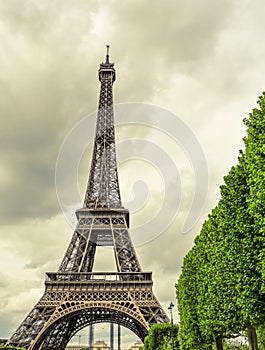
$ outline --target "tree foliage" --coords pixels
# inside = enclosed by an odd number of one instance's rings
[[[195,240],[195,245],[185,258],[180,278],[177,285],[177,294],[180,316],[180,340],[182,349],[194,349],[201,348],[216,341],[218,349],[222,349],[221,338],[229,337],[247,329],[254,349],[258,346],[255,343],[255,327],[265,323],[265,210],[265,94],[263,94],[258,102],[260,109],[255,109],[245,121],[247,128],[247,136],[244,140],[245,146],[245,151],[240,153],[237,165],[232,167],[229,173],[224,179],[224,185],[220,186],[221,199],[204,224],[199,236]]]
[[[258,327],[257,332],[259,348],[259,350],[265,350],[265,325],[262,325]]]
[[[203,258],[201,257],[202,252],[195,245],[185,258],[183,266],[182,273],[176,286],[177,290],[178,306],[180,317],[180,332],[179,336],[181,348],[186,349],[200,349],[205,340],[202,335],[199,325],[198,312],[198,285],[200,265]]]
[[[144,350],[170,350],[171,348],[171,337],[172,325],[170,324],[156,324],[150,327],[147,337],[145,338],[144,345],[142,348]],[[178,329],[179,329],[177,325],[173,325],[173,333],[174,349],[179,349],[178,334]]]

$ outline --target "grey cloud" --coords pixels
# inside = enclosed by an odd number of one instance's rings
[[[8,278],[4,273],[0,272],[0,289],[3,289],[8,286]],[[3,298],[2,300],[1,298],[1,302],[4,302]]]
[[[0,78],[3,83],[0,88],[0,111],[2,116],[0,142],[3,164],[3,171],[8,173],[8,181],[1,189],[1,198],[6,198],[1,203],[1,220],[4,221],[37,216],[47,217],[58,213],[58,208],[54,185],[54,169],[59,148],[65,136],[74,123],[96,108],[97,80],[95,71],[93,80],[88,69],[94,63],[86,62],[79,51],[81,37],[77,42],[75,33],[68,37],[68,41],[63,42],[63,31],[57,38],[48,22],[49,29],[42,27],[43,35],[50,36],[52,40],[40,40],[31,22],[32,18],[37,24],[38,9],[34,3],[25,3],[17,1],[13,3],[13,8],[5,2],[1,4],[7,38],[2,44],[6,49],[6,57],[0,58],[2,68]],[[20,56],[19,48],[22,36],[25,47]],[[64,28],[70,30],[66,18],[62,24]],[[47,7],[41,16],[50,15],[50,11]],[[93,103],[89,104],[90,98]]]
[[[146,2],[136,1],[132,7],[126,1],[116,8],[112,21],[116,23],[113,32],[114,41],[120,41],[127,42],[124,47],[119,46],[116,50],[117,56],[122,58],[122,63],[127,65],[120,69],[129,86],[131,99],[139,98],[139,94],[148,98],[147,89],[151,94],[163,86],[167,87],[168,81],[173,75],[182,73],[195,76],[202,72],[208,65],[213,63],[220,36],[233,14],[235,6],[233,2],[225,1],[221,2],[203,1],[195,3],[190,1],[182,2],[171,1],[163,2]],[[138,81],[139,89],[132,88],[133,81]],[[149,83],[149,89],[145,85]]]
[[[2,21],[9,27],[13,34],[23,35],[28,39],[32,40],[35,45],[37,39],[41,45],[41,41],[49,39],[56,39],[63,35],[62,29],[68,30],[73,35],[78,35],[80,27],[85,26],[88,30],[92,23],[93,10],[97,10],[97,2],[92,0],[88,1],[80,0],[77,7],[75,1],[60,2],[60,1],[33,0],[26,2],[22,2],[18,0],[15,0],[11,2],[2,2],[0,6]],[[78,21],[79,27],[65,27],[68,23]]]
[[[126,1],[121,4],[115,12],[116,19],[119,19],[116,34],[118,34],[120,28],[129,28],[125,33],[133,46],[140,45],[146,47],[149,57],[152,56],[154,61],[165,58],[170,59],[169,63],[184,60],[189,62],[193,60],[197,60],[200,56],[209,56],[212,52],[215,45],[220,34],[220,30],[224,28],[226,22],[231,16],[233,12],[234,6],[233,2],[227,1],[220,2],[204,1],[200,1],[195,4],[191,1],[182,2],[171,0],[166,2],[146,2],[136,1],[133,6],[129,7]],[[139,36],[139,31],[145,34]],[[151,61],[145,63],[152,63]],[[135,39],[134,41],[129,39]]]

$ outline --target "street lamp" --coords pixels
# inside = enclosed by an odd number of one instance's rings
[[[172,310],[174,306],[175,305],[171,302],[168,308],[170,310],[171,322],[171,346],[172,350],[174,350],[174,346],[173,331],[173,314]]]

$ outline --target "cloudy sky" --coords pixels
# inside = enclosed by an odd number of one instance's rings
[[[245,135],[243,120],[256,105],[257,98],[265,88],[265,47],[264,38],[265,9],[263,0],[245,0],[151,1],[33,0],[9,0],[0,2],[0,99],[1,119],[0,152],[1,157],[0,180],[0,250],[0,337],[9,337],[18,325],[42,295],[45,271],[57,271],[72,234],[74,224],[62,202],[57,199],[58,186],[71,194],[71,185],[63,187],[61,177],[55,182],[55,174],[58,169],[57,159],[65,138],[75,144],[74,131],[80,121],[88,123],[87,136],[93,134],[95,117],[86,117],[96,111],[99,91],[97,72],[98,66],[104,59],[106,43],[111,45],[111,60],[115,62],[117,77],[114,87],[115,104],[128,104],[117,117],[119,124],[116,129],[120,184],[123,200],[131,210],[132,237],[137,241],[137,254],[144,270],[153,271],[154,292],[166,310],[170,301],[176,302],[174,284],[179,276],[183,258],[192,245],[194,239],[207,215],[217,202],[223,177],[237,160],[238,152],[243,146],[242,139]],[[91,155],[91,136],[88,136],[87,147],[78,154],[77,184],[72,184],[84,195]],[[95,269],[108,269],[109,263],[105,265],[106,257],[112,258],[112,251],[99,249]],[[133,112],[135,102],[149,104],[159,112],[149,115]],[[194,211],[190,229],[184,235],[183,228],[190,211]],[[209,174],[195,162],[200,148],[198,163],[206,162]],[[72,213],[81,204],[73,200],[68,209]],[[163,224],[149,227],[154,217]],[[86,137],[84,127],[76,139]],[[197,204],[192,207],[192,201],[197,190]],[[162,120],[173,124],[163,128]],[[205,202],[205,183],[209,192]],[[172,115],[179,121],[176,128]],[[173,315],[177,320],[177,309]]]

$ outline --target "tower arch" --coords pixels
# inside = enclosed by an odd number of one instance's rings
[[[97,306],[89,305],[84,306],[80,304],[75,307],[69,307],[65,315],[58,314],[58,318],[43,330],[29,347],[30,350],[54,349],[56,345],[59,348],[64,348],[74,335],[82,329],[91,324],[102,323],[108,322],[109,323],[114,323],[124,327],[131,331],[143,341],[148,332],[148,325],[144,320],[140,320],[135,313],[130,312],[129,309],[124,306],[115,308],[103,302],[102,304]],[[62,333],[62,329],[64,329],[64,337],[57,338],[58,332]]]

